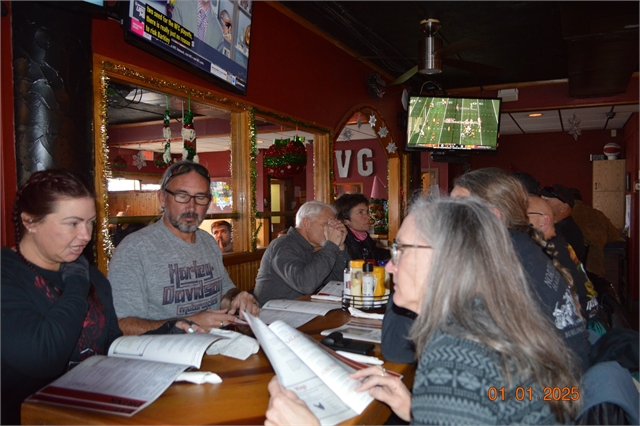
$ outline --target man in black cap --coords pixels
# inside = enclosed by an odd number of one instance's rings
[[[553,211],[556,232],[562,235],[565,239],[573,248],[580,261],[584,264],[586,261],[586,248],[584,244],[584,237],[582,232],[571,216],[571,212],[574,205],[574,198],[570,190],[565,186],[558,184],[543,187],[540,194],[550,205]]]

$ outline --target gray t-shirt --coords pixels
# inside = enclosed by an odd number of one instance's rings
[[[109,266],[108,277],[113,289],[114,304],[118,318],[134,317],[151,320],[161,320],[184,317],[209,309],[219,309],[221,297],[235,287],[223,265],[221,252],[214,238],[208,233],[200,229],[196,231],[196,243],[188,243],[180,239],[170,231],[162,219],[128,236],[117,246]]]

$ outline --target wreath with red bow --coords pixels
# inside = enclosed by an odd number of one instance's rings
[[[264,156],[264,166],[269,177],[276,178],[284,178],[294,176],[306,170],[307,156],[306,149],[303,142],[305,138],[294,136],[293,140],[288,139],[278,139],[274,140],[274,144],[268,148]]]

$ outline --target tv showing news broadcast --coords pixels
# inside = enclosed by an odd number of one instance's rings
[[[173,1],[131,0],[128,6],[128,15],[125,20],[125,37],[126,41],[161,58],[225,88],[246,95],[248,75],[247,77],[252,15],[252,0],[177,0]]]
[[[498,146],[501,98],[464,98],[442,97],[421,97],[410,97],[407,130],[407,149],[495,150]]]

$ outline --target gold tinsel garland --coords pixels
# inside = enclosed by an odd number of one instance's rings
[[[252,237],[251,243],[252,251],[257,251],[257,245],[258,233],[262,227],[262,223],[256,228],[257,208],[257,200],[256,196],[257,188],[257,157],[258,153],[257,142],[257,128],[255,120],[255,109],[251,108],[249,111],[249,120],[250,150],[250,159],[249,157],[250,167],[251,193],[251,206],[250,229]]]
[[[109,83],[109,78],[106,74],[104,66],[101,73],[100,86],[100,100],[99,104],[100,126],[100,151],[102,167],[102,173],[100,177],[100,190],[99,192],[102,196],[102,218],[99,231],[102,236],[102,248],[107,258],[107,266],[114,250],[114,246],[109,231],[109,211],[108,188],[108,180],[112,175],[109,159],[109,150],[107,142],[108,138],[107,129],[107,114],[108,100],[107,91]]]

